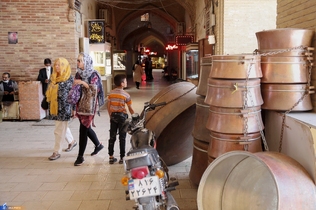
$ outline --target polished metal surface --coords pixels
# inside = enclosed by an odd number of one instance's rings
[[[196,86],[189,82],[178,82],[180,83],[175,83],[163,89],[154,96],[150,101],[150,103],[156,103],[167,102],[165,106],[158,107],[153,111],[147,113],[146,120],[146,127],[154,132],[157,138],[157,149],[159,154],[168,166],[171,165],[176,164],[186,159],[192,155],[193,143],[192,130],[193,130],[196,106],[195,107],[196,99]]]
[[[196,139],[195,138],[193,143],[194,145],[193,147],[192,162],[189,175],[190,180],[196,185],[199,185],[200,180],[204,172],[208,166],[209,165],[208,160],[208,155],[207,151],[209,146],[209,143],[207,142],[200,141]]]
[[[263,56],[261,59],[261,67],[263,75],[261,79],[261,83],[308,83],[308,66],[309,62],[306,57],[298,56],[281,56],[273,57],[269,56],[265,57]]]
[[[253,133],[258,132],[264,129],[264,126],[262,121],[261,112],[261,106],[254,107],[242,109],[240,108],[230,108],[210,106],[209,111],[208,119],[206,124],[206,128],[212,131],[221,133],[234,134]]]
[[[281,50],[288,49],[301,46],[307,47],[311,46],[312,39],[314,34],[314,30],[303,29],[291,28],[282,28],[278,29],[268,30],[257,32],[256,34],[258,45],[259,54],[271,52],[276,52]],[[304,54],[304,52],[298,49],[292,51],[288,51],[277,55],[278,56],[295,56]]]
[[[246,79],[261,78],[262,76],[261,68],[260,63],[261,57],[258,55],[249,55],[245,54],[243,55],[215,55],[211,57],[213,57],[212,64],[212,69],[210,74],[210,78],[223,79]]]
[[[201,60],[199,76],[199,81],[197,86],[196,93],[197,95],[206,96],[207,92],[207,86],[208,78],[210,74],[212,66],[212,57],[203,57]]]
[[[216,79],[208,78],[208,88],[207,95],[205,99],[205,103],[211,106],[225,107],[230,108],[241,108],[245,106],[250,107],[259,106],[263,104],[263,100],[261,95],[260,84],[260,79],[238,80],[232,80]],[[249,94],[244,94],[246,90]],[[247,99],[245,99],[245,95],[247,95]]]
[[[206,97],[201,96],[197,96],[196,101],[196,108],[194,125],[192,133],[192,135],[195,139],[206,142],[208,143],[210,138],[209,133],[210,135],[210,132],[206,127],[207,120],[209,119],[209,105],[204,102],[205,98]]]
[[[208,150],[208,156],[212,158],[216,158],[225,153],[238,150],[239,151],[260,152],[262,151],[262,145],[261,136],[259,132],[258,133],[248,134],[225,134],[221,133],[211,132],[210,137],[211,137],[210,142],[210,144]]]
[[[234,151],[222,155],[214,160],[205,171],[201,179],[198,191],[197,201],[199,210],[207,210],[211,209],[222,210],[280,210],[290,209],[293,210],[304,209],[308,210],[315,209],[316,204],[315,193],[315,186],[311,178],[307,172],[298,162],[291,158],[280,153],[270,152],[263,152],[253,153],[242,151]]]
[[[294,107],[293,111],[307,111],[312,109],[311,98],[309,92],[312,93],[314,92],[312,90],[308,89],[307,84],[262,84],[261,89],[262,97],[265,103],[260,107],[263,109],[271,110],[286,111],[290,109],[298,102],[299,102],[302,97],[305,93],[309,93],[303,98],[303,100]],[[312,88],[314,87],[309,87]]]

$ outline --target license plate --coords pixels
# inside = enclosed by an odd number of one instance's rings
[[[129,180],[128,187],[130,198],[131,199],[135,199],[143,197],[153,196],[160,195],[161,193],[159,178],[156,176],[152,176],[150,177],[146,177],[142,179],[133,179]]]

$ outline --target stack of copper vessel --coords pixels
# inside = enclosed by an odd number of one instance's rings
[[[310,47],[314,32],[313,30],[286,28],[284,29],[279,29],[257,32],[256,35],[258,43],[258,50],[261,57],[261,67],[263,76],[261,80],[262,95],[264,102],[261,109],[284,111],[306,111],[312,109],[310,94],[314,92],[313,87],[309,85],[310,81],[311,68],[312,52],[313,48]]]
[[[189,175],[190,179],[194,184],[198,185],[202,176],[204,172],[208,166],[208,156],[207,151],[209,146],[210,134],[209,130],[205,126],[208,119],[209,105],[204,102],[207,92],[207,82],[211,69],[212,61],[212,57],[203,57],[201,60],[198,85],[196,91],[197,96],[196,101],[196,106],[195,119],[193,128],[192,132],[193,140],[193,145],[192,162],[190,171]]]
[[[216,55],[212,56],[212,68],[208,80],[208,88],[205,103],[209,105],[209,113],[206,128],[210,130],[210,143],[208,149],[208,158],[210,163],[219,156],[227,152],[238,150],[253,152],[257,152],[262,151],[262,144],[261,133],[264,128],[261,116],[261,106],[263,103],[260,87],[260,79],[262,76],[260,65],[260,56],[256,55],[241,54],[239,55]]]

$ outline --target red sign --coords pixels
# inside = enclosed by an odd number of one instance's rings
[[[177,50],[178,48],[178,46],[176,45],[168,45],[166,48],[166,50]]]

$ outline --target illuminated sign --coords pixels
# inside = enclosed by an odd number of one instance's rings
[[[166,48],[166,50],[177,50],[178,48],[178,46],[176,45],[168,45]]]
[[[180,35],[182,36],[176,36],[176,45],[180,46],[184,46],[188,44],[189,43],[193,43],[194,41],[194,36],[192,35],[182,35],[184,36]]]
[[[100,21],[96,20],[97,21],[88,21],[89,39],[89,43],[92,44],[101,43],[105,43],[104,28],[105,23],[104,21]]]

